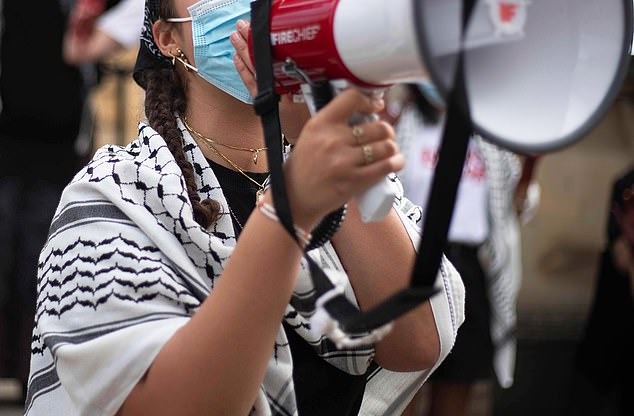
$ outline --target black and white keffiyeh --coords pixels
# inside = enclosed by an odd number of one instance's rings
[[[140,123],[138,139],[125,148],[111,145],[101,148],[87,166],[79,172],[65,190],[53,220],[48,240],[42,251],[38,267],[38,297],[26,415],[114,415],[167,340],[187,322],[213,290],[237,242],[227,204],[218,182],[201,151],[182,125],[185,155],[193,165],[200,196],[219,201],[222,215],[209,231],[195,223],[181,171],[163,139],[146,124]],[[314,312],[314,290],[307,269],[303,264],[291,301],[286,310],[285,320],[327,362],[350,374],[366,374],[375,354],[372,345],[339,350],[328,338],[311,333],[309,320]],[[296,415],[291,356],[284,330],[281,324],[276,344],[252,415]],[[369,378],[360,414],[399,414],[433,369],[412,373],[394,373],[378,368]],[[437,283],[443,290],[431,302],[441,341],[441,362],[452,347],[458,327],[463,321],[464,287],[450,263],[443,262]],[[309,253],[330,275],[345,279],[345,294],[356,304],[354,294],[332,245],[328,244]],[[402,197],[402,191],[394,204],[417,247],[417,224],[409,220],[419,209]]]
[[[144,70],[148,69],[167,68],[171,66],[170,60],[162,54],[154,40],[152,28],[154,23],[160,18],[159,6],[160,0],[145,0],[144,20],[143,25],[141,30],[139,48],[135,65],[133,72],[133,79],[143,88],[145,88],[141,75]]]
[[[498,381],[502,387],[510,387],[513,383],[516,352],[516,324],[517,316],[516,307],[522,276],[520,226],[513,202],[514,193],[521,174],[521,163],[518,155],[484,140],[479,136],[474,137],[478,144],[485,166],[487,178],[489,197],[488,215],[490,227],[490,233],[480,253],[484,259],[483,266],[485,270],[491,317],[491,338],[495,348],[493,364]]]

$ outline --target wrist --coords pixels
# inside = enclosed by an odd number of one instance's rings
[[[306,231],[311,229],[305,229],[300,226],[293,224],[293,232],[296,240],[302,249],[308,247],[311,242],[312,238],[312,234],[308,231]],[[272,203],[267,202],[263,198],[257,205],[258,210],[266,217],[271,220],[279,223],[283,226],[280,219],[277,214],[276,210]]]
[[[314,228],[322,218],[316,215],[311,215],[304,212],[300,209],[294,205],[292,200],[289,196],[289,208],[291,212],[293,223],[298,226],[306,230],[310,230]],[[275,208],[275,205],[273,199],[272,191],[267,190],[264,195],[258,206],[262,204],[267,204]]]

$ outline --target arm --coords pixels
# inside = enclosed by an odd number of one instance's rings
[[[75,65],[92,62],[102,58],[106,54],[102,53],[102,48],[106,53],[117,49],[119,45],[112,39],[108,37],[102,32],[95,28],[95,23],[97,19],[105,10],[105,0],[79,0],[75,5],[71,14],[68,26],[64,35],[63,44],[63,54],[65,62],[71,65]]]
[[[400,289],[408,286],[415,256],[415,251],[408,235],[396,212],[392,211],[384,221],[367,225],[361,221],[353,200],[350,204],[349,214],[341,228],[332,240],[347,272],[362,310],[368,310]],[[418,370],[431,367],[437,360],[440,352],[440,347],[438,334],[429,302],[425,302],[422,306],[409,313],[397,321],[390,335],[376,345],[376,359],[379,364],[389,369],[400,371]],[[240,28],[241,37],[233,37],[232,41],[237,51],[235,58],[236,66],[243,80],[253,95],[257,95],[257,87],[253,74],[253,66],[249,58],[247,43],[248,25]],[[385,122],[376,122],[364,126],[364,131],[380,129],[382,135],[389,139],[389,146],[393,148],[391,152],[397,152],[394,129]],[[330,155],[331,160],[337,154],[334,150]],[[298,141],[296,148],[301,147],[302,142]],[[383,111],[382,106],[377,113]]]
[[[81,38],[72,30],[68,30],[64,38],[63,52],[65,62],[72,65],[77,65],[99,61],[122,49],[123,46],[104,32],[96,28],[85,38]]]
[[[73,12],[69,26],[64,37],[64,58],[68,64],[76,65],[100,61],[125,48],[133,47],[137,44],[143,21],[144,5],[143,0],[121,0],[118,4],[104,12],[103,9],[87,13],[82,3],[93,2],[97,0],[89,0],[78,3]]]
[[[399,290],[409,285],[412,270],[415,259],[415,249],[398,215],[393,209],[382,222],[366,224],[362,222],[355,204],[351,201],[348,215],[341,228],[333,239],[333,243],[350,279],[360,306],[364,310],[372,308]],[[440,351],[439,338],[430,304],[426,302],[395,321],[393,331],[376,345],[376,360],[382,367],[395,371],[411,371],[429,368],[437,361]]]
[[[163,348],[144,377],[133,390],[118,414],[123,415],[147,414],[158,415],[247,414],[254,403],[268,363],[283,314],[291,294],[301,254],[295,243],[280,226],[258,212],[254,211],[226,268],[213,293],[204,303],[188,324],[178,331]],[[262,238],[277,242],[263,250]]]
[[[213,292],[192,319],[166,343],[143,378],[128,397],[119,414],[247,414],[255,401],[269,361],[285,308],[290,298],[302,253],[281,226],[256,210],[245,226],[234,252]],[[295,151],[285,166],[290,202],[296,224],[305,229],[310,229],[326,214],[388,173],[399,169],[403,165],[402,156],[381,149],[390,140],[382,136],[381,131],[367,132],[376,148],[377,161],[369,166],[361,164],[358,149],[342,139],[350,135],[347,119],[353,112],[377,110],[379,105],[357,91],[350,90],[341,95],[305,126]],[[342,157],[332,159],[333,152]],[[262,244],[273,240],[276,244]]]
[[[539,194],[533,196],[529,195],[529,189],[533,186],[538,186],[535,180],[535,172],[537,164],[541,156],[537,155],[527,155],[523,157],[522,164],[522,172],[515,189],[513,200],[515,211],[522,223],[526,223],[530,221],[534,215],[536,208],[539,203]]]

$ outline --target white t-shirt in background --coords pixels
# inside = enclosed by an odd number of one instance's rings
[[[425,124],[422,118],[417,113],[415,109],[410,108],[405,110],[396,129],[398,140],[404,142],[401,148],[406,158],[406,166],[399,174],[404,186],[406,196],[415,203],[423,207],[427,205],[432,182],[437,162],[444,124],[444,120],[437,124]],[[485,241],[489,232],[488,209],[488,191],[485,168],[480,151],[475,141],[471,139],[461,180],[458,190],[452,220],[448,234],[448,241],[470,244],[480,244]]]

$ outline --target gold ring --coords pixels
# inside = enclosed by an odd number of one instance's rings
[[[354,126],[352,129],[352,133],[354,137],[357,144],[357,145],[361,145],[362,144],[361,137],[362,137],[364,133],[363,129],[359,126]]]
[[[371,164],[374,160],[374,155],[372,146],[370,144],[366,144],[362,146],[361,147],[363,153],[364,163],[366,165]]]

